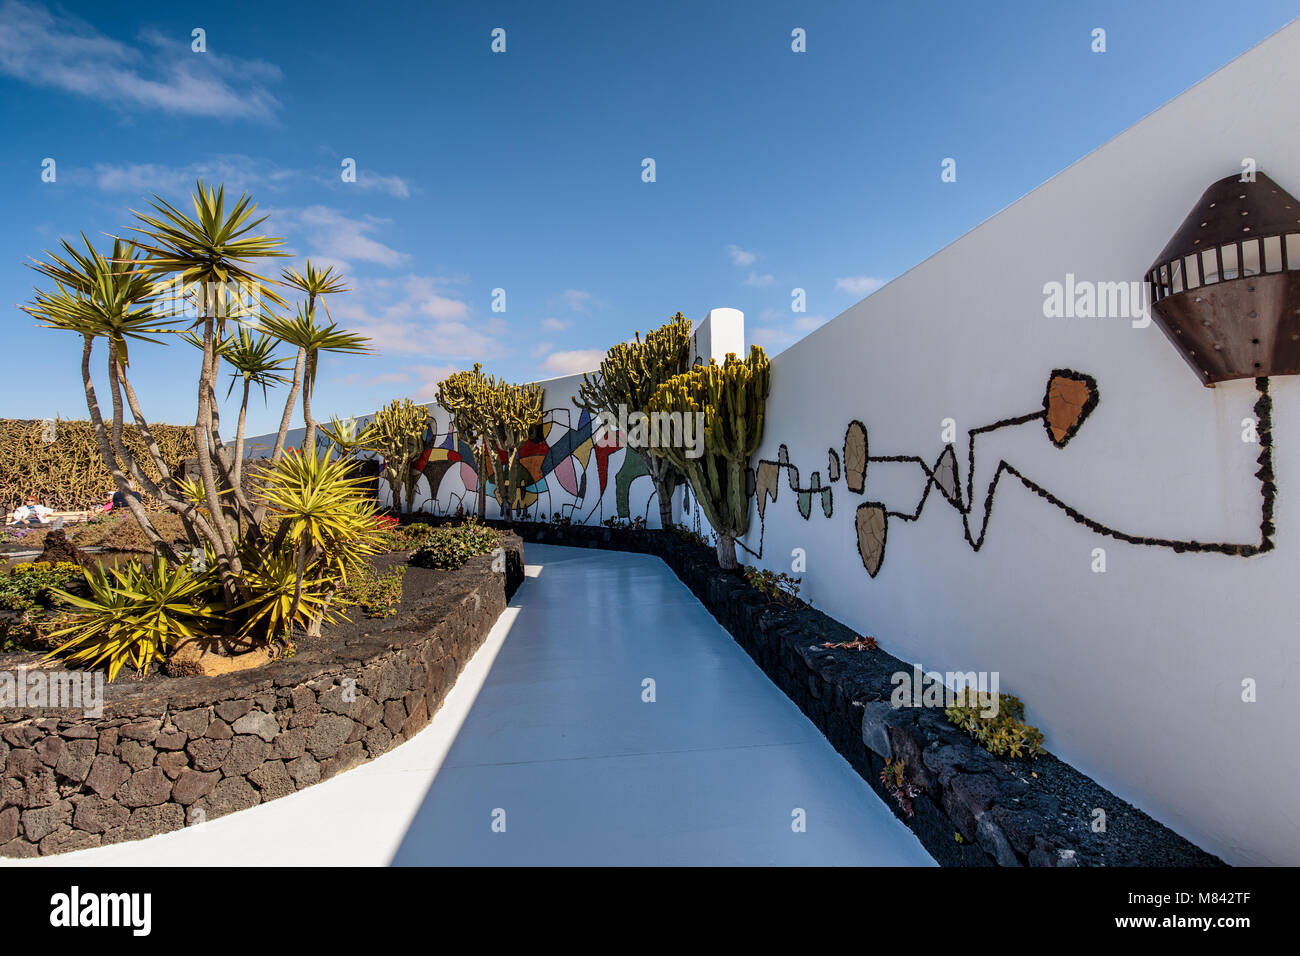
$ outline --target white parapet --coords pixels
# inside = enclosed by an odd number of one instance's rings
[[[693,333],[694,347],[693,362],[696,358],[705,363],[711,358],[721,363],[729,352],[744,357],[744,313],[734,308],[716,308],[710,310],[698,324]]]

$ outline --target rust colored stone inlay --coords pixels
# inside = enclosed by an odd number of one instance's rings
[[[1063,447],[1073,435],[1096,404],[1096,393],[1095,382],[1089,377],[1074,373],[1056,372],[1049,380],[1044,401],[1046,425],[1051,439],[1056,446]]]

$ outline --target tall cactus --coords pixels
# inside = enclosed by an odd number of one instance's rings
[[[402,492],[406,492],[407,511],[411,509],[419,473],[414,471],[414,462],[422,450],[424,432],[428,422],[428,413],[424,407],[416,404],[408,398],[393,401],[376,413],[373,420],[360,439],[364,446],[378,452],[384,459],[382,474],[391,489],[394,509],[398,514],[402,513]]]
[[[518,483],[517,465],[520,447],[542,423],[544,394],[543,386],[535,384],[514,384],[491,377],[487,381],[487,426],[485,434],[489,448],[494,456],[492,464],[496,473],[496,493],[503,517],[509,522],[518,506],[521,489]]]
[[[660,449],[685,476],[716,535],[716,551],[721,568],[736,569],[735,539],[748,531],[749,501],[746,469],[762,438],[765,405],[770,389],[770,364],[762,349],[754,345],[744,362],[730,352],[721,366],[713,360],[674,377],[657,389],[649,403],[651,413],[704,414],[703,454],[697,458],[688,457],[686,448],[666,447]]]
[[[598,370],[585,376],[573,404],[593,414],[606,410],[616,414],[621,404],[631,412],[647,412],[650,400],[658,388],[674,376],[687,370],[690,358],[691,321],[678,311],[665,325],[648,333],[643,342],[638,331],[633,342],[619,343],[609,349]],[[672,496],[681,479],[681,473],[659,448],[635,448],[644,460],[658,498],[661,526],[667,528],[672,524]]]
[[[487,460],[486,435],[490,422],[488,402],[491,394],[480,363],[475,363],[471,371],[457,371],[438,383],[436,397],[437,403],[451,414],[459,437],[474,448],[477,468],[477,509],[479,518],[484,519],[486,510],[486,485],[488,466]]]

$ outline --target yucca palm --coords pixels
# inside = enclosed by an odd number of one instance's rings
[[[216,467],[221,467],[223,481],[232,485],[239,513],[252,516],[253,509],[232,477],[233,462],[221,443],[215,388],[221,357],[218,352],[226,319],[224,304],[231,285],[251,289],[256,300],[284,306],[284,301],[270,286],[271,281],[254,271],[253,264],[262,259],[289,255],[281,251],[282,239],[251,234],[266,218],[253,218],[256,206],[246,193],[228,211],[222,186],[214,190],[199,180],[192,198],[194,216],[188,216],[155,194],[152,214],[136,212],[140,237],[129,241],[147,255],[147,268],[153,276],[169,276],[187,289],[196,288],[200,316],[196,319],[203,355],[198,394],[195,439],[199,471],[216,535],[218,564],[229,599],[247,593],[239,578],[238,525],[222,510]]]
[[[291,319],[223,309],[230,283],[251,288],[262,305],[286,305],[257,269],[257,261],[280,253],[281,240],[254,234],[262,222],[247,195],[228,207],[223,192],[198,183],[191,217],[156,196],[151,213],[138,213],[137,238],[114,241],[111,253],[67,242],[33,267],[54,285],[38,291],[24,310],[46,326],[73,332],[83,338],[82,372],[92,424],[105,463],[121,491],[133,477],[146,492],[182,517],[194,563],[182,562],[173,543],[160,537],[135,495],[127,495],[128,507],[159,553],[151,566],[91,572],[91,596],[76,602],[61,651],[78,663],[108,662],[112,676],[127,662],[143,669],[166,654],[172,643],[208,630],[262,640],[297,621],[317,632],[328,615],[332,590],[378,549],[374,505],[347,462],[330,463],[332,452],[284,455],[282,439],[274,453],[267,493],[244,494],[241,484],[245,412],[252,389],[283,383],[286,360],[274,354],[280,340],[298,350],[293,377],[296,389],[304,388],[304,417],[312,428],[310,405],[320,351],[366,352],[366,339],[315,320],[316,298],[344,290],[333,268],[284,272],[284,283],[307,293],[308,303]],[[172,476],[143,414],[129,377],[129,347],[136,341],[161,342],[178,332],[202,351],[194,441],[199,466],[197,479]],[[240,413],[233,454],[222,444],[216,389],[223,360],[233,370],[227,396],[242,382]],[[111,421],[101,414],[90,367],[94,343],[102,337],[108,344],[108,379],[113,405]],[[123,442],[124,408],[129,409],[148,451],[152,474],[145,471]],[[169,284],[198,304],[197,320],[180,319],[161,304]],[[286,422],[298,398],[295,390],[286,406]],[[290,588],[286,605],[284,580],[286,566]]]
[[[108,339],[117,349],[122,365],[129,364],[128,339],[160,343],[158,336],[176,331],[174,315],[159,309],[158,289],[135,250],[115,239],[110,256],[102,255],[82,233],[85,250],[81,251],[66,240],[61,240],[63,255],[46,250],[47,261],[33,261],[32,268],[55,282],[58,292],[52,295],[36,291],[37,303],[54,308],[49,312],[36,312],[31,306],[22,309],[44,321],[47,326]]]
[[[297,555],[289,550],[268,552],[247,546],[242,558],[251,596],[247,601],[233,609],[233,613],[245,616],[240,636],[265,636],[270,639],[288,639],[296,627],[311,630],[314,624],[318,633],[321,622],[338,621],[339,615],[331,611],[329,598],[332,593],[333,581],[322,576],[305,580],[299,573]]]
[[[232,485],[240,487],[245,444],[245,429],[247,409],[252,387],[258,387],[262,390],[265,403],[269,387],[289,381],[281,372],[285,370],[289,359],[274,354],[279,342],[267,334],[255,335],[242,324],[218,344],[217,352],[232,368],[227,395],[229,399],[236,384],[242,382],[242,393],[239,408],[233,458]]]
[[[227,213],[223,185],[214,191],[199,179],[192,197],[194,217],[188,216],[155,194],[152,204],[155,214],[133,213],[144,226],[135,228],[143,238],[129,240],[131,244],[147,254],[149,271],[153,276],[166,275],[180,282],[184,288],[198,289],[200,318],[219,318],[218,287],[239,286],[251,287],[257,296],[283,307],[286,303],[271,286],[272,281],[253,271],[252,263],[268,257],[286,257],[290,254],[279,250],[284,240],[275,237],[250,235],[267,217],[252,219],[257,206],[245,193]]]
[[[132,248],[117,240],[107,256],[95,249],[83,234],[84,251],[63,239],[61,253],[46,251],[46,261],[34,261],[32,268],[55,283],[55,291],[34,290],[33,302],[20,308],[46,326],[79,334],[83,341],[81,370],[88,411],[101,456],[120,491],[128,488],[128,474],[149,492],[183,515],[194,510],[172,494],[168,467],[137,399],[128,374],[130,341],[162,342],[162,336],[176,331],[174,315],[161,307],[155,284],[149,279],[147,265]],[[105,425],[91,374],[91,361],[95,340],[102,337],[108,344],[108,377],[112,407],[111,427]],[[146,474],[122,440],[126,400],[160,480],[156,483]],[[170,543],[160,536],[138,501],[128,495],[128,507],[157,551],[175,557]]]
[[[334,266],[318,268],[308,258],[302,270],[286,269],[281,272],[281,283],[306,295],[306,313],[313,316],[318,298],[347,291],[342,275],[336,272]],[[309,357],[305,347],[299,345],[295,358],[290,392],[286,401],[271,458],[278,458],[285,445],[293,411],[302,387]],[[311,427],[305,420],[305,430]],[[306,404],[310,406],[310,399],[306,399]],[[329,316],[328,306],[325,313]]]
[[[307,306],[299,305],[293,317],[266,315],[260,320],[259,330],[297,348],[302,368],[301,376],[295,364],[295,385],[300,385],[305,429],[303,450],[314,449],[317,425],[311,414],[311,401],[317,374],[319,355],[323,353],[366,353],[371,351],[365,336],[341,330],[336,323],[322,324],[317,322],[314,306],[310,302]],[[281,433],[287,433],[287,422],[282,420]],[[277,438],[277,447],[283,448],[282,442]]]
[[[336,416],[331,416],[330,425],[320,425],[320,430],[326,437],[345,457],[369,448],[371,439],[369,426],[360,425],[356,419],[341,419]]]

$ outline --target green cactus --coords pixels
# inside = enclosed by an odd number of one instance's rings
[[[486,440],[486,433],[490,425],[488,398],[490,394],[487,377],[483,375],[481,363],[475,363],[471,371],[457,371],[437,384],[436,402],[451,414],[459,437],[475,449],[475,461],[478,480],[477,509],[479,520],[486,518],[486,485],[488,470]]]
[[[748,531],[749,499],[747,492],[747,472],[750,460],[762,438],[765,405],[770,389],[770,364],[761,347],[753,346],[747,359],[740,361],[730,352],[721,366],[713,360],[672,378],[657,389],[648,405],[651,412],[692,414],[703,410],[705,431],[702,456],[690,459],[685,448],[665,447],[660,449],[686,477],[716,536],[716,550],[721,568],[736,569],[735,539]]]
[[[521,481],[518,455],[520,447],[542,424],[544,393],[542,386],[535,384],[515,384],[489,377],[486,386],[486,404],[487,424],[485,435],[488,448],[492,454],[491,463],[496,474],[495,489],[503,517],[509,522],[520,503]]]
[[[648,333],[643,341],[638,331],[634,341],[619,343],[609,349],[598,370],[584,377],[574,404],[594,415],[603,409],[616,413],[621,404],[630,412],[647,412],[649,403],[656,390],[674,376],[686,371],[690,362],[691,321],[678,311],[665,325]],[[682,478],[681,473],[659,448],[637,448],[638,452],[646,462],[647,472],[656,490],[662,527],[667,528],[673,524],[672,497]]]
[[[402,510],[403,492],[405,492],[406,511],[411,509],[420,473],[413,467],[423,448],[423,436],[429,417],[426,409],[407,398],[392,401],[377,413],[359,441],[363,446],[382,454],[384,461],[382,473],[392,492],[394,510],[400,514]]]

